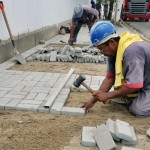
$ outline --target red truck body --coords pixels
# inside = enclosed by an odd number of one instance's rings
[[[150,17],[150,0],[124,0],[122,7],[121,17],[124,21],[129,20],[133,20],[137,19],[142,20],[149,21]]]

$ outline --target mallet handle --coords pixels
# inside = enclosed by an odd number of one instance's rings
[[[81,84],[93,94],[94,92],[88,85],[87,87],[87,83],[86,85],[83,81]]]

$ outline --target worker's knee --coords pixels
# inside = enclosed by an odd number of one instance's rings
[[[150,114],[150,109],[149,111],[144,109],[143,107],[139,107],[135,104],[134,103],[130,105],[129,109],[132,114],[138,117],[140,117],[149,116]]]

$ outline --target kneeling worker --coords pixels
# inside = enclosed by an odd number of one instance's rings
[[[138,34],[132,34],[128,32],[125,32],[119,36],[116,33],[116,29],[114,25],[107,21],[99,21],[92,27],[90,32],[91,40],[92,44],[100,50],[103,55],[108,56],[108,65],[107,74],[105,78],[98,91],[95,91],[92,98],[88,101],[84,103],[83,107],[87,110],[94,106],[97,101],[105,103],[111,99],[120,97],[124,96],[128,96],[136,92],[138,93],[136,97],[132,100],[129,106],[129,111],[136,116],[150,116],[150,66],[149,68],[150,62],[150,43],[144,41],[140,38]],[[115,91],[109,91],[114,84]]]
[[[75,6],[74,9],[74,13],[72,19],[71,27],[70,32],[70,37],[68,41],[69,44],[72,45],[73,45],[74,41],[75,43],[77,39],[77,36],[82,25],[83,24],[87,24],[89,29],[89,32],[91,28],[95,22],[98,17],[98,11],[95,9],[91,8],[87,6],[83,6],[79,4]]]

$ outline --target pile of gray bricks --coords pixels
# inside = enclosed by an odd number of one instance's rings
[[[126,145],[133,146],[137,144],[137,140],[134,129],[130,124],[124,121],[118,120],[114,121],[110,119],[109,119],[104,123],[106,124],[99,125],[96,127],[83,126],[82,132],[81,145],[84,146],[90,147],[94,147],[97,145],[100,150],[116,150],[117,148],[117,144],[116,146],[115,141],[117,142],[121,142],[123,146],[121,150],[140,150],[140,149],[128,147],[126,147]]]
[[[35,53],[26,59],[28,60],[26,61],[30,62],[36,60],[40,61],[53,62],[71,62],[88,63],[99,63],[106,64],[107,60],[107,57],[99,53],[98,49],[93,48],[89,48],[86,46],[82,48],[78,47],[74,47],[74,48],[69,45],[65,45],[61,50],[59,47],[50,47],[38,49],[36,53]]]

